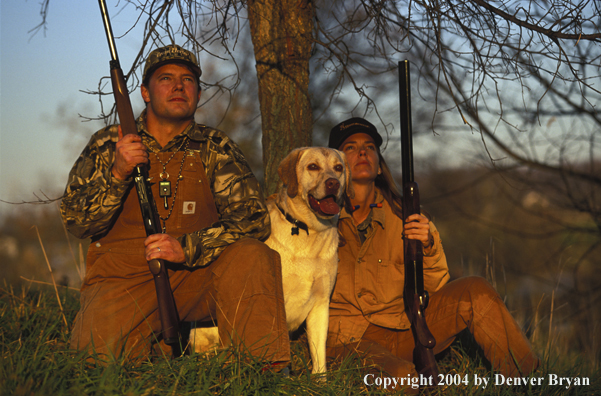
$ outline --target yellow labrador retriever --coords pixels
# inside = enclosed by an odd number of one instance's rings
[[[312,374],[326,373],[326,344],[329,316],[329,302],[336,278],[338,261],[337,253],[339,240],[337,226],[339,214],[344,201],[344,192],[353,197],[350,180],[350,173],[344,154],[337,150],[318,147],[307,147],[293,150],[280,164],[278,171],[280,178],[280,184],[277,193],[267,199],[267,206],[270,214],[271,226],[271,235],[265,243],[281,255],[283,284],[288,330],[293,331],[306,321],[306,328],[312,362]],[[195,344],[216,342],[217,329],[194,329],[190,337],[196,351],[206,348],[198,348]]]
[[[331,149],[314,147],[295,149],[282,161],[278,169],[281,182],[278,192],[267,200],[272,227],[271,236],[265,243],[281,255],[284,295],[287,320],[289,330],[294,332],[306,319],[306,328],[313,368],[312,373],[324,373],[326,369],[325,351],[329,317],[329,303],[337,272],[338,257],[337,253],[339,239],[337,225],[345,191],[352,196],[349,171],[344,153]]]

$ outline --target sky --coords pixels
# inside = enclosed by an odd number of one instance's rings
[[[0,2],[0,201],[25,202],[38,200],[35,196],[56,198],[62,195],[69,171],[91,135],[104,125],[100,122],[82,122],[78,114],[93,117],[100,113],[98,97],[83,92],[97,90],[99,80],[110,73],[110,54],[99,7],[97,1],[50,1],[46,27],[35,34],[31,31],[42,21],[40,14],[40,0],[12,0]],[[130,66],[141,45],[142,32],[131,31],[124,38],[120,38],[133,24],[135,17],[129,6],[125,12],[115,7],[120,2],[107,0],[107,4],[121,64]],[[135,114],[143,104],[138,91],[130,94]],[[15,206],[0,202],[0,217]],[[105,96],[104,105],[111,106],[112,99]],[[396,111],[390,121],[399,122]],[[393,143],[390,147],[394,153],[397,148]],[[462,135],[477,140],[478,136]]]
[[[0,200],[17,202],[37,200],[34,194],[42,196],[42,192],[53,198],[61,195],[67,180],[69,170],[93,132],[102,127],[102,123],[82,123],[77,120],[78,115],[95,116],[100,112],[99,99],[80,90],[97,90],[100,78],[109,75],[110,54],[99,7],[97,1],[50,1],[46,29],[35,34],[31,32],[41,21],[39,0],[11,0],[0,3]],[[140,45],[131,38],[137,35],[133,34],[117,40],[117,49],[122,65],[131,64]],[[115,37],[123,34],[127,26],[132,24],[132,17],[113,7],[117,3],[108,1],[108,6]],[[0,216],[13,206],[0,202]],[[135,92],[131,97],[134,108],[139,99]]]

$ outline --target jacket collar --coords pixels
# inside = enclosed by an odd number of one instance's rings
[[[147,111],[145,108],[137,119],[137,123],[138,133],[143,136],[144,143],[154,151],[168,151],[173,146],[179,146],[182,138],[188,137],[192,140],[199,141],[207,138],[203,133],[203,128],[198,128],[199,125],[194,121],[189,124],[183,132],[171,140],[169,144],[164,148],[160,148],[160,146],[152,134],[150,134],[147,128]]]
[[[387,211],[392,211],[388,203],[380,192],[378,188],[376,188],[376,194],[374,203],[383,205],[381,208],[372,208],[372,222],[376,222],[380,224],[383,229],[385,229],[386,218],[385,213]],[[345,207],[341,212],[340,216],[340,220],[347,219],[353,220],[351,216],[347,211]]]

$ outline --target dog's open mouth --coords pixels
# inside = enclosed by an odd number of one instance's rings
[[[325,216],[331,216],[336,215],[340,212],[340,208],[336,201],[336,196],[330,195],[318,200],[311,195],[309,195],[309,203],[312,209],[319,214]]]

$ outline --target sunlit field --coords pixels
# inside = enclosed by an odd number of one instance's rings
[[[68,349],[69,330],[79,306],[79,292],[63,287],[43,286],[26,286],[16,290],[5,284],[0,291],[0,337],[1,341],[0,390],[1,395],[269,395],[372,395],[387,394],[394,389],[394,380],[364,365],[360,358],[342,362],[330,361],[327,382],[312,379],[310,375],[310,361],[305,337],[301,334],[293,343],[293,361],[290,376],[263,370],[263,365],[241,351],[227,349],[208,355],[192,355],[173,360],[164,356],[158,356],[135,367],[125,360],[107,364]],[[539,350],[545,364],[529,379],[503,378],[491,372],[475,345],[466,336],[459,339],[443,356],[438,356],[441,375],[436,386],[430,388],[433,395],[601,395],[601,380],[598,372],[574,356],[560,356],[546,355],[544,350]]]

